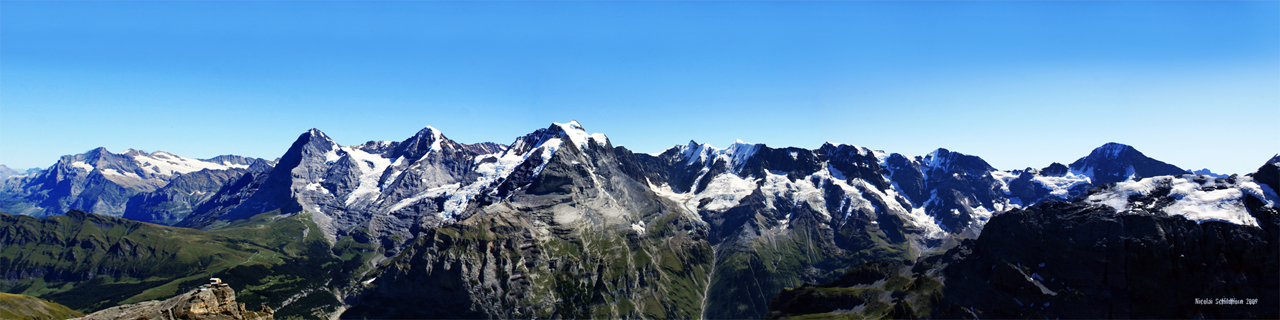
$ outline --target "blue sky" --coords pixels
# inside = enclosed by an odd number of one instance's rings
[[[1044,166],[1052,162],[1070,162],[1109,141],[1131,144],[1150,156],[1189,169],[1209,168],[1217,172],[1251,172],[1280,150],[1276,124],[1280,116],[1280,2],[294,2],[7,2],[0,5],[0,163],[16,168],[49,167],[61,156],[104,146],[115,152],[130,148],[204,158],[226,153],[276,159],[304,131],[315,126],[345,146],[371,140],[401,140],[430,124],[458,142],[507,142],[552,122],[580,121],[589,131],[606,133],[614,143],[641,152],[655,152],[692,140],[723,147],[737,139],[777,146],[817,147],[827,140],[918,156],[940,147],[981,156],[1000,170]]]

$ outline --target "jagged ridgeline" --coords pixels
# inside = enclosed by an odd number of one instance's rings
[[[855,268],[836,281],[785,290],[772,301],[770,317],[799,319],[926,318],[1181,318],[1272,319],[1280,317],[1280,219],[1275,191],[1280,185],[1280,156],[1275,157],[1249,177],[1215,177],[1207,175],[1161,176],[1100,186],[1074,202],[1049,202],[1010,211],[992,218],[980,236],[938,255],[906,260],[877,261]]]
[[[105,210],[109,215],[173,225],[180,229],[76,212],[42,219],[6,215],[10,236],[2,249],[6,292],[20,292],[57,301],[82,311],[171,296],[192,288],[211,275],[228,279],[242,302],[276,309],[275,317],[414,318],[760,318],[769,314],[771,299],[786,288],[835,281],[870,261],[909,261],[954,247],[961,240],[979,237],[987,223],[1003,212],[1044,202],[1077,200],[1104,182],[1131,182],[1185,171],[1147,157],[1127,145],[1107,144],[1068,166],[1056,163],[1042,169],[999,171],[978,157],[942,149],[923,156],[891,154],[851,145],[825,144],[818,149],[780,148],[737,142],[723,149],[693,142],[653,154],[635,153],[573,122],[554,124],[506,143],[458,144],[430,126],[401,141],[375,141],[343,147],[318,130],[304,132],[277,161],[194,160],[163,154],[173,168],[159,166],[154,153],[132,152],[122,156],[100,150],[64,158],[49,169],[7,178],[0,192],[5,207],[38,216],[52,208]],[[203,178],[193,187],[177,187],[181,177],[208,175],[220,169],[220,178]],[[126,181],[148,186],[119,191]]]

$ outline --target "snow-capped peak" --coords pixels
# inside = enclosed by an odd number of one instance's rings
[[[932,168],[945,168],[949,162],[948,156],[950,152],[944,148],[939,148],[931,152],[926,155],[923,162],[925,166]]]
[[[307,134],[314,137],[321,137],[325,139],[329,139],[326,134],[319,130],[315,128],[312,128],[308,130],[306,134]]]
[[[238,168],[242,169],[250,167],[246,164],[233,164],[187,158],[175,155],[171,153],[161,151],[157,151],[150,154],[140,152],[132,157],[147,172],[164,176],[180,173],[188,173],[206,169],[217,170],[225,170],[233,168]]]
[[[427,126],[419,132],[418,136],[429,136],[431,141],[429,150],[435,152],[441,151],[441,141],[444,140],[443,135],[439,130],[431,126]]]
[[[735,141],[735,143],[725,150],[722,156],[727,156],[732,168],[734,172],[738,172],[751,156],[752,156],[759,150],[760,144],[749,144],[739,139]]]
[[[1200,175],[1205,175],[1217,178],[1226,178],[1230,175],[1223,174],[1213,173],[1209,168],[1204,168],[1199,170],[1187,170],[1188,173]]]
[[[573,120],[567,123],[553,123],[553,127],[558,127],[563,134],[581,150],[586,150],[587,147],[590,140],[594,139],[597,145],[602,147],[608,145],[608,139],[603,133],[592,133],[588,134],[579,122]]]
[[[762,145],[749,143],[736,138],[735,142],[728,147],[723,149],[718,149],[708,144],[699,144],[693,141],[686,145],[681,147],[683,149],[681,155],[687,165],[691,165],[695,163],[705,162],[704,165],[709,166],[713,164],[717,159],[724,160],[736,174],[746,162],[746,161],[757,152]]]

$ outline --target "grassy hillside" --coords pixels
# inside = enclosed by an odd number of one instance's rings
[[[19,320],[58,320],[84,316],[84,314],[52,301],[37,298],[32,296],[0,293],[0,319]]]
[[[308,232],[316,228],[307,215],[294,215],[277,219],[275,213],[268,213],[215,232],[162,226],[71,210],[68,214],[41,219],[25,216],[0,214],[0,291],[35,296],[59,302],[73,309],[89,312],[117,305],[166,298],[193,288],[212,276],[225,278],[239,294],[238,299],[252,307],[263,304],[279,309],[288,301],[305,300],[306,292],[322,289],[330,273],[340,266],[319,232]],[[291,309],[287,305],[281,315],[287,317]],[[304,310],[291,310],[300,314],[310,314]]]

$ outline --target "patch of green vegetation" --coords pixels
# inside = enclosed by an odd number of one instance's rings
[[[311,318],[317,310],[340,305],[327,291],[326,282],[349,265],[362,265],[366,257],[353,253],[346,261],[336,255],[308,214],[281,215],[277,212],[264,213],[226,226],[214,232],[157,225],[74,211],[67,214],[41,219],[0,214],[0,271],[7,273],[36,274],[19,280],[0,280],[0,291],[28,294],[57,301],[73,309],[90,312],[117,305],[164,299],[195,288],[211,277],[220,277],[237,291],[237,299],[253,308],[260,303],[277,308],[286,301],[304,291],[317,292],[295,301],[279,312],[279,316],[301,314]],[[367,249],[367,245],[348,243],[337,252],[349,254]]]
[[[19,320],[57,320],[66,319],[84,316],[84,314],[52,301],[25,295],[20,295],[4,293],[0,293],[0,319]]]
[[[732,318],[758,318],[766,315],[770,309],[770,301],[778,294],[788,288],[794,288],[806,283],[822,283],[831,281],[844,274],[844,267],[861,265],[870,261],[897,260],[911,257],[912,253],[908,242],[892,242],[872,227],[841,229],[836,236],[844,237],[839,248],[831,240],[824,238],[832,235],[799,225],[782,234],[761,236],[747,244],[725,245],[720,253],[711,290],[717,293],[708,300],[708,315]]]

